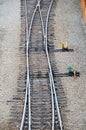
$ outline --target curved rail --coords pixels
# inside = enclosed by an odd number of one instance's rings
[[[40,4],[41,0],[38,1],[35,8],[32,16],[30,25],[29,30],[28,32],[28,27],[27,12],[27,4],[26,0],[25,1],[25,11],[26,15],[25,13],[26,19],[26,37],[27,41],[26,46],[26,60],[27,64],[26,62],[27,72],[27,79],[26,86],[25,101],[24,106],[22,119],[20,127],[20,130],[23,130],[25,117],[26,109],[26,104],[28,99],[28,109],[29,107],[28,114],[28,118],[29,116],[28,121],[29,119],[28,124],[28,130],[31,130],[31,108],[30,93],[30,84],[29,69],[29,63],[28,54],[30,41],[31,29],[33,23],[34,17],[38,7]]]
[[[40,18],[41,18],[42,27],[44,42],[45,50],[47,58],[49,70],[49,74],[50,86],[51,90],[52,106],[52,130],[54,130],[54,117],[55,119],[54,114],[54,107],[55,109],[54,102],[55,99],[55,103],[58,116],[59,122],[60,130],[62,130],[62,124],[61,117],[59,109],[57,97],[56,93],[55,88],[53,77],[51,66],[50,60],[49,57],[48,49],[47,44],[47,32],[49,17],[52,5],[53,5],[53,1],[55,0],[51,0],[51,1],[48,11],[47,15],[45,29],[44,26],[41,10],[40,7],[40,2],[43,0],[38,0],[32,16],[29,29],[28,28],[27,12],[27,7],[26,0],[25,1],[25,9],[26,15],[25,13],[26,17],[26,37],[27,41],[26,48],[26,54],[27,70],[27,78],[26,89],[25,100],[23,114],[21,123],[20,130],[23,130],[24,123],[26,110],[26,104],[28,100],[28,110],[29,108],[28,113],[28,130],[31,130],[31,106],[30,91],[30,85],[31,87],[30,83],[29,68],[29,61],[28,57],[29,57],[28,53],[29,49],[30,39],[32,26],[36,12],[39,7]]]
[[[51,79],[50,82],[51,94],[52,106],[52,130],[54,130],[54,123],[55,125],[54,121],[55,123],[54,118],[55,118],[54,115],[54,103],[53,92],[52,87],[51,83],[52,85]],[[42,24],[43,33],[44,43],[45,48],[46,47],[45,38],[46,38],[45,35],[46,37],[45,32],[44,25],[42,16],[40,7],[39,5],[39,10]],[[50,75],[49,78],[50,79]]]
[[[55,102],[58,115],[59,122],[60,128],[60,130],[62,130],[62,121],[59,108],[57,97],[55,89],[55,86],[53,77],[52,70],[49,57],[48,49],[47,45],[47,41],[48,37],[47,39],[47,34],[48,30],[47,32],[49,18],[50,13],[52,5],[53,5],[53,1],[55,0],[52,0],[50,4],[50,5],[47,15],[46,21],[45,34],[46,34],[45,37],[46,53],[48,61],[49,69],[49,73],[50,81],[52,85],[53,93],[55,97]]]
[[[28,90],[28,77],[27,79],[26,88],[25,99],[24,106],[22,119],[20,127],[20,130],[23,130],[24,123],[26,110],[26,105],[28,97],[27,98]],[[28,39],[28,30],[28,26],[27,17],[26,18],[26,39]],[[28,62],[28,58],[26,56],[27,66],[27,74],[29,70]],[[25,1],[25,14],[26,12],[25,16],[27,16],[27,13],[26,0]],[[28,51],[28,40],[27,41],[27,48],[26,48]],[[26,50],[26,55],[28,55],[27,52]]]

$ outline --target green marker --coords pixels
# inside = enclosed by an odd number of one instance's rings
[[[74,70],[73,69],[73,67],[72,66],[68,66],[67,70],[70,71]]]

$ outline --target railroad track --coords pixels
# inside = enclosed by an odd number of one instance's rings
[[[55,88],[54,79],[53,77],[51,64],[48,49],[48,25],[50,13],[54,0],[25,0],[26,23],[26,34],[27,38],[26,51],[27,71],[27,78],[26,89],[25,98],[24,109],[21,123],[20,130],[36,130],[62,130],[62,123],[61,116],[59,108],[57,96]],[[30,8],[28,7],[30,4]],[[30,16],[29,14],[30,12]]]

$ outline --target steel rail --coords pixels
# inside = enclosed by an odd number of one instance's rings
[[[61,122],[62,124],[61,119],[59,112],[60,113],[58,105],[57,97],[56,95],[54,82],[52,72],[50,61],[47,47],[47,33],[48,21],[50,12],[53,2],[53,0],[51,1],[48,11],[46,21],[46,25],[44,29],[44,25],[43,20],[40,7],[40,3],[42,0],[37,1],[37,3],[33,13],[32,16],[29,29],[28,28],[27,12],[27,7],[26,0],[25,1],[25,9],[26,15],[25,13],[26,19],[26,37],[27,41],[26,48],[26,54],[27,70],[27,78],[26,89],[25,100],[23,114],[21,123],[20,130],[23,130],[25,117],[26,109],[26,104],[28,99],[28,109],[29,107],[28,114],[28,119],[29,117],[28,122],[28,130],[31,130],[31,106],[30,91],[30,85],[31,87],[30,83],[29,68],[29,61],[28,57],[29,59],[29,53],[28,55],[30,40],[32,26],[36,12],[39,7],[39,11],[42,25],[43,34],[44,40],[44,44],[47,57],[49,68],[49,73],[50,85],[51,89],[52,105],[52,130],[54,130],[54,95],[55,97],[55,101],[58,114],[60,125],[60,130],[62,130],[61,127]]]
[[[26,84],[26,89],[25,98],[24,105],[23,114],[20,127],[20,130],[23,130],[25,117],[26,109],[26,105],[28,97],[27,98],[28,90],[28,81]],[[26,18],[27,14],[27,9],[26,4],[26,0],[25,1],[25,10],[26,24],[26,40],[28,37],[28,30],[27,17]],[[26,56],[26,60],[28,64],[28,60]],[[27,64],[27,72],[29,67]],[[28,50],[28,45],[26,49]],[[27,52],[26,50],[26,54],[27,56]]]
[[[52,106],[52,130],[54,130],[54,123],[55,125],[54,121],[55,122],[54,118],[55,120],[54,113],[54,101],[53,92],[52,85],[52,81],[50,80],[50,84],[51,94]],[[45,39],[46,35],[45,34],[45,30],[43,20],[41,10],[39,5],[39,10],[42,24],[43,31],[44,41],[44,47],[46,47],[45,44],[46,46],[45,42]],[[50,76],[49,74],[49,80],[50,78],[51,80]]]
[[[27,69],[28,69],[27,73],[28,71],[27,76],[27,82],[29,82],[29,85],[30,83],[30,79],[29,70],[28,65],[29,67],[29,61],[28,57],[29,57],[28,53],[29,49],[28,51],[30,42],[31,30],[32,26],[35,15],[36,11],[37,11],[38,5],[39,2],[38,2],[34,11],[32,17],[30,25],[27,39],[28,39],[27,44]],[[30,86],[31,86],[30,84],[28,87],[28,109],[29,107],[28,114],[29,112],[28,116],[29,120],[28,119],[29,125],[28,126],[28,130],[31,130],[31,104],[30,91]]]
[[[28,59],[29,55],[28,54],[30,41],[31,31],[32,26],[35,15],[36,11],[37,11],[38,5],[36,5],[36,8],[34,10],[31,21],[28,33],[27,34],[27,48],[26,46],[27,52],[27,56],[26,54],[27,60],[27,77],[28,91],[28,109],[29,107],[28,114],[28,124],[29,122],[28,126],[28,130],[31,130],[31,105],[30,92],[30,86],[31,88],[30,82],[30,78],[29,67],[29,63]],[[27,23],[28,25],[28,20]],[[27,15],[26,16],[27,18]],[[28,28],[27,29],[28,31]]]
[[[41,1],[41,0],[38,1],[35,8],[32,16],[30,25],[29,30],[28,32],[28,27],[27,12],[27,4],[26,0],[25,1],[25,10],[26,24],[26,37],[27,41],[26,46],[26,61],[27,73],[27,77],[26,90],[25,97],[24,106],[22,119],[20,127],[20,130],[23,130],[25,117],[26,110],[26,106],[27,100],[28,98],[28,109],[29,107],[28,114],[28,122],[29,122],[28,126],[28,130],[31,130],[31,107],[30,92],[30,85],[31,87],[30,83],[29,68],[29,61],[28,57],[29,55],[28,54],[30,41],[31,29],[33,22],[35,14],[39,5]]]
[[[54,118],[55,120],[54,113],[54,101],[53,94],[52,85],[52,81],[50,80],[50,84],[51,94],[52,106],[52,130],[54,130],[54,123],[55,125],[54,121],[55,122]],[[39,4],[39,7],[40,17],[41,19],[43,32],[44,42],[44,48],[45,46],[45,30],[43,20],[41,11],[40,6]],[[50,75],[49,74],[49,79],[50,79]]]
[[[52,81],[52,85],[53,93],[55,97],[56,110],[57,110],[59,122],[60,130],[64,129],[62,127],[62,121],[60,112],[58,102],[57,95],[56,94],[54,81],[52,71],[51,65],[49,57],[48,49],[47,42],[48,36],[47,38],[48,29],[47,31],[48,27],[49,17],[52,5],[53,5],[54,0],[52,0],[50,4],[50,5],[47,15],[46,21],[46,25],[45,30],[46,30],[45,35],[46,33],[45,37],[46,47],[46,53],[48,61],[49,68],[50,74],[49,72],[50,77],[50,81]]]
[[[27,48],[26,46],[27,50],[27,56],[26,54],[27,58],[27,73],[28,71],[27,75],[28,89],[28,109],[29,107],[28,114],[29,112],[28,116],[29,120],[28,118],[29,125],[28,126],[28,130],[31,130],[31,104],[30,91],[30,87],[31,87],[30,83],[30,79],[29,66],[29,58],[28,60],[29,56],[29,53],[28,55],[30,41],[31,31],[32,26],[36,12],[38,8],[41,1],[42,0],[38,0],[40,1],[37,1],[37,3],[32,16],[30,24],[29,31],[26,33],[28,33],[27,36]],[[27,23],[28,25],[28,20]],[[26,15],[26,17],[27,17],[27,16]],[[28,28],[27,29],[28,31]]]
[[[50,73],[49,75],[50,82],[51,94],[52,106],[52,130],[54,130],[55,120],[55,115],[54,108],[55,110],[54,102],[54,98],[52,86],[52,82],[50,77]]]
[[[30,105],[31,107],[30,102],[30,91],[29,87],[30,89],[30,84],[29,71],[29,64],[28,55],[29,45],[30,41],[29,41],[31,29],[32,23],[35,13],[37,9],[37,5],[36,7],[33,14],[30,27],[29,32],[28,29],[28,24],[27,15],[27,11],[26,0],[25,1],[25,11],[26,15],[25,13],[26,19],[26,37],[27,41],[26,46],[26,60],[27,64],[26,62],[27,68],[27,78],[26,89],[25,100],[23,114],[21,123],[20,128],[20,130],[23,130],[24,123],[26,110],[27,96],[28,94],[28,100],[29,104],[28,102],[29,110],[29,117],[28,115],[29,119],[29,127],[28,125],[29,129],[30,130],[31,122],[31,112],[30,107],[31,109]]]

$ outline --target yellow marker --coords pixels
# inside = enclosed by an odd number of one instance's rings
[[[64,43],[64,48],[67,48],[68,47],[67,43],[68,42]]]
[[[66,41],[65,43],[61,43],[60,46],[63,48],[67,48],[68,46]]]

